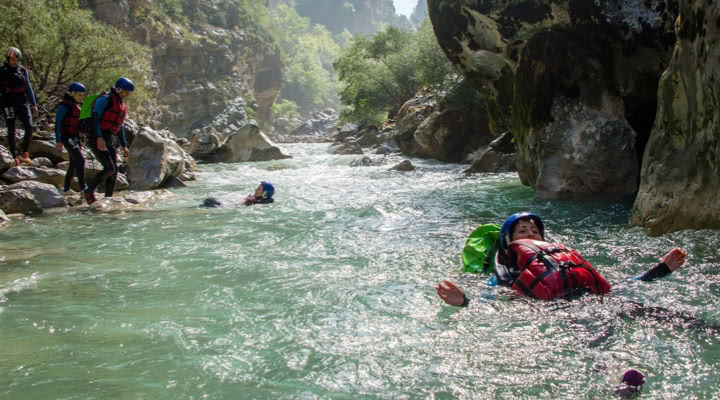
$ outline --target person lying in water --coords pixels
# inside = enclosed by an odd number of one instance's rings
[[[510,287],[520,294],[543,300],[550,300],[560,297],[573,297],[588,291],[600,295],[607,294],[612,286],[576,251],[557,243],[545,243],[544,224],[537,215],[530,213],[518,213],[509,217],[501,227],[498,248],[495,257],[495,278],[500,285]],[[666,276],[678,269],[684,264],[687,253],[679,248],[674,248],[664,256],[661,262],[643,274],[633,279],[649,281]],[[446,279],[435,287],[440,298],[448,304],[455,306],[467,306],[469,300],[461,289]]]
[[[262,181],[256,189],[254,194],[247,196],[243,204],[247,206],[257,204],[266,204],[274,202],[273,196],[275,190],[273,185],[269,182]]]

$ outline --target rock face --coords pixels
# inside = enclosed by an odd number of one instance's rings
[[[446,93],[434,95],[423,93],[405,103],[398,115],[394,137],[395,141],[405,154],[432,158],[446,162],[467,162],[467,156],[480,147],[489,143],[494,138],[488,128],[488,121],[483,101],[479,95],[465,80]]]
[[[345,1],[329,0],[295,0],[297,12],[301,15],[310,18],[312,22],[325,25],[329,31],[335,34],[340,34],[346,29],[352,33],[372,34],[381,29],[383,25],[389,25],[410,28],[407,18],[396,15],[392,0],[349,0]]]
[[[327,136],[335,126],[338,120],[338,115],[336,111],[332,109],[326,109],[321,111],[314,113],[305,121],[299,126],[290,132],[290,135],[317,136]]]
[[[672,29],[677,10],[676,1],[653,0],[644,2],[613,0],[598,2],[578,0],[471,1],[428,0],[428,9],[439,43],[449,58],[482,95],[487,107],[490,130],[496,134],[510,130],[516,138],[518,172],[523,182],[537,189],[540,196],[549,197],[594,193],[632,193],[625,179],[638,180],[638,159],[649,136],[654,119],[657,82],[670,57],[674,40]],[[603,165],[589,172],[576,171],[579,162],[587,165],[607,161],[593,158],[605,156],[599,152],[578,156],[579,145],[567,145],[574,140],[584,140],[589,137],[598,140],[610,139],[605,143],[590,143],[591,148],[610,150],[623,159],[618,162],[626,170],[598,181]],[[571,122],[579,127],[570,132],[565,130]],[[554,158],[545,163],[542,158],[553,153]],[[557,163],[568,158],[576,161]],[[591,132],[606,132],[599,136]],[[571,114],[561,114],[565,110]]]
[[[718,104],[720,97],[720,4],[716,2],[699,2],[687,0],[680,0],[680,12],[675,25],[677,40],[672,59],[660,82],[658,113],[643,159],[640,185],[632,216],[632,223],[647,227],[652,235],[684,229],[720,228],[720,200],[717,195],[720,184],[720,115]]]
[[[222,132],[227,125],[235,124],[236,129],[249,121],[245,109],[254,109],[254,117],[262,124],[271,122],[271,105],[281,89],[283,64],[277,45],[258,32],[257,24],[239,2],[222,2],[203,0],[182,2],[182,10],[189,23],[183,24],[154,16],[153,9],[161,7],[163,2],[154,2],[147,0],[79,0],[80,5],[92,9],[95,17],[126,32],[135,40],[152,48],[155,82],[145,86],[157,91],[159,106],[152,109],[142,106],[133,111],[133,115],[143,115],[143,122],[168,128],[182,136],[194,129],[210,126]],[[223,14],[224,18],[208,18]],[[252,104],[247,99],[255,98]]]

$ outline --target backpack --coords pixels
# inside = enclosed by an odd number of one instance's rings
[[[81,112],[79,118],[79,128],[80,132],[87,134],[91,134],[93,129],[95,125],[93,122],[93,115],[92,111],[97,98],[106,93],[102,93],[100,94],[90,95],[86,96],[82,104]]]
[[[495,256],[499,246],[500,225],[496,224],[486,224],[478,227],[469,235],[462,253],[463,271],[474,273],[495,273]]]

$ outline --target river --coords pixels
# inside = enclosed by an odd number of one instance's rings
[[[653,238],[628,223],[633,199],[541,200],[513,174],[462,174],[466,166],[414,159],[415,172],[387,171],[402,158],[392,156],[383,167],[349,167],[350,156],[329,155],[326,144],[290,144],[281,146],[293,159],[252,163],[202,165],[198,179],[142,212],[94,213],[80,210],[12,221],[0,231],[0,399],[390,399],[581,398],[609,398],[625,370],[634,366],[648,376],[643,398],[712,398],[720,390],[720,292],[720,231],[684,231]],[[579,250],[615,287],[609,297],[586,296],[576,301],[541,302],[517,297],[507,290],[486,285],[487,277],[460,273],[460,254],[467,236],[479,223],[501,222],[508,214],[531,209],[544,218],[549,238]],[[622,282],[640,273],[676,245],[689,251],[687,267],[656,283]],[[445,277],[459,284],[473,300],[467,309],[443,305],[432,286]],[[272,181],[276,188],[274,205],[237,206],[262,180]],[[226,205],[218,209],[198,208],[203,199],[212,195]]]

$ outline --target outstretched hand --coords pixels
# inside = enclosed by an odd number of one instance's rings
[[[440,298],[446,303],[458,307],[463,305],[465,299],[465,296],[461,289],[451,282],[447,280],[438,284],[435,288]]]
[[[685,257],[687,256],[687,252],[682,249],[678,248],[674,248],[663,257],[662,262],[668,266],[671,271],[674,271],[680,268],[685,262]]]

